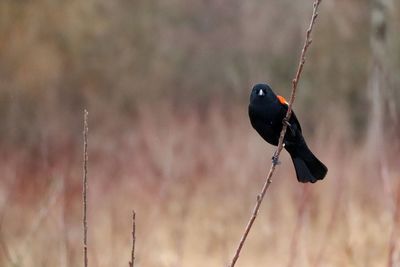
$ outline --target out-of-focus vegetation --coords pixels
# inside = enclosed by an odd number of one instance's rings
[[[50,122],[62,122],[68,135],[80,132],[79,118],[83,107],[88,107],[91,113],[119,117],[137,112],[137,105],[162,101],[173,102],[189,108],[202,108],[215,100],[226,103],[246,103],[250,86],[257,81],[268,81],[278,91],[284,95],[288,94],[297,63],[309,12],[309,1],[229,1],[176,1],[165,3],[161,1],[74,1],[19,1],[5,0],[0,3],[0,49],[1,115],[3,122],[0,126],[2,140],[33,143],[44,134]],[[322,16],[315,34],[317,40],[313,46],[296,105],[298,112],[307,111],[307,118],[302,119],[311,127],[322,124],[316,119],[321,116],[325,122],[336,116],[339,109],[348,121],[346,126],[358,136],[365,130],[368,112],[366,93],[371,62],[370,51],[370,3],[363,1],[327,1],[322,7]],[[391,73],[396,74],[400,68],[400,40],[396,26],[399,22],[398,5],[397,1],[391,10],[390,17],[388,51]],[[399,84],[398,75],[391,75],[396,79],[390,89],[397,93]]]
[[[204,1],[119,0],[53,1],[1,0],[0,8],[0,266],[78,266],[81,261],[81,203],[82,117],[84,108],[89,109],[89,244],[90,266],[122,266],[128,262],[130,243],[130,210],[137,210],[137,266],[226,266],[249,215],[270,160],[274,148],[264,143],[251,128],[247,116],[248,96],[253,83],[267,81],[281,95],[288,96],[311,13],[311,0],[250,1],[228,0]],[[373,31],[371,15],[377,1],[345,0],[327,0],[322,3],[320,13],[294,107],[311,148],[329,168],[327,179],[314,185],[303,186],[297,183],[291,162],[285,153],[273,184],[238,265],[243,266],[269,265],[283,266],[293,259],[297,266],[386,266],[392,248],[395,261],[400,259],[399,229],[400,198],[399,139],[400,75],[400,1],[390,1],[385,14],[385,38],[379,65],[384,80],[380,104],[371,97],[372,69],[377,66],[371,46]],[[371,107],[378,104],[384,114],[383,123],[377,131],[381,135],[379,147],[370,147],[366,141],[371,129]]]

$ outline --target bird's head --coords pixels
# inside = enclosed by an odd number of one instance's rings
[[[253,88],[250,96],[250,100],[251,102],[258,101],[266,101],[276,99],[276,96],[268,84],[256,84]]]

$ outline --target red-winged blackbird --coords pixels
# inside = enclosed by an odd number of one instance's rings
[[[285,116],[288,109],[288,104],[283,97],[275,94],[267,84],[256,84],[253,88],[250,97],[250,102],[248,111],[251,123],[253,127],[261,136],[264,140],[277,147]],[[301,127],[293,111],[288,123],[288,128],[284,140],[284,146],[290,155],[292,159],[295,168],[298,181],[303,183],[310,182],[314,183],[318,180],[322,180],[325,176],[327,172],[327,167],[319,160],[313,154],[308,147],[303,137]]]

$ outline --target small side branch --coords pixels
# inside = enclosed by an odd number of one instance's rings
[[[136,215],[134,209],[132,212],[132,242],[131,257],[131,261],[129,263],[129,267],[134,267],[135,255],[135,243],[136,239],[135,232],[136,225],[135,218]]]
[[[273,157],[273,161],[263,186],[260,194],[257,195],[256,204],[253,210],[253,212],[242,236],[232,261],[229,266],[234,267],[239,257],[239,256],[247,237],[256,218],[263,199],[269,187],[272,182],[272,177],[278,162],[280,154],[283,148],[284,137],[286,133],[288,125],[284,122],[289,121],[292,111],[292,106],[294,102],[298,83],[302,73],[305,62],[306,57],[306,53],[312,41],[311,38],[312,31],[318,15],[318,9],[320,4],[322,0],[315,0],[313,4],[313,12],[309,26],[306,33],[306,37],[301,54],[299,63],[297,71],[295,77],[292,82],[292,89],[287,112],[285,117],[283,121],[283,126],[281,132],[277,149]]]
[[[88,144],[87,146],[88,134],[88,113],[86,109],[84,111],[84,123],[83,138],[84,143],[83,162],[83,241],[84,263],[84,267],[88,267],[88,259],[87,238],[88,227],[87,220],[87,191],[88,187],[87,178],[87,172],[88,154],[87,150]]]

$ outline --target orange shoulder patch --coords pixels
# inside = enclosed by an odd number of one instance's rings
[[[288,105],[288,103],[285,98],[279,95],[277,95],[277,97],[279,100],[281,104],[285,104]]]

